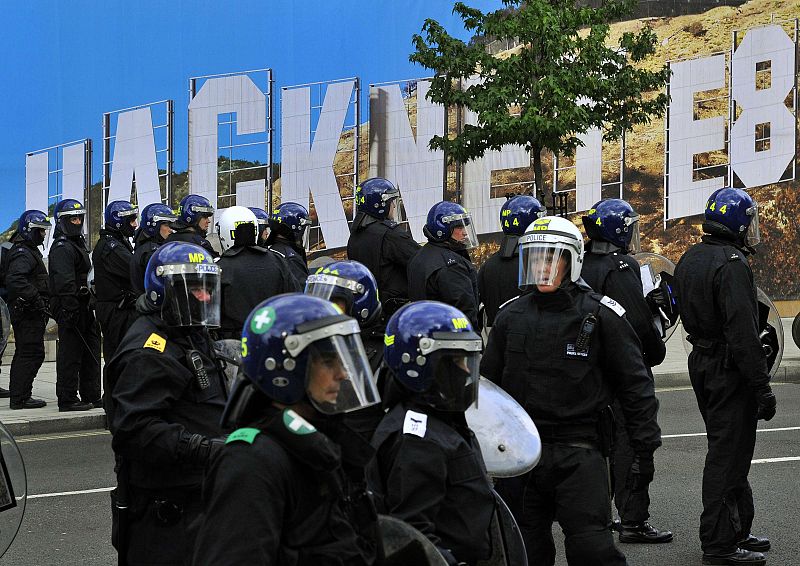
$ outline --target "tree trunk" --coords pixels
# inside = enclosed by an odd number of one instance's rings
[[[541,157],[542,149],[541,147],[534,146],[531,151],[533,156],[534,177],[535,187],[535,195],[542,205],[546,206],[544,186],[544,180],[542,168],[542,161]]]

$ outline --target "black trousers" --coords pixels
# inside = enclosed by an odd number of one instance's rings
[[[14,331],[15,341],[15,351],[10,370],[10,403],[20,403],[31,397],[33,382],[45,358],[44,337],[48,317],[41,311],[11,308],[11,323]]]
[[[76,402],[80,392],[80,401],[93,402],[101,399],[100,368],[99,364],[100,354],[100,337],[99,328],[93,312],[88,307],[82,306],[74,325],[59,325],[58,332],[59,341],[56,366],[57,373],[56,392],[59,406]]]
[[[554,520],[558,521],[565,535],[565,549],[567,561],[570,566],[626,566],[626,558],[616,546],[609,528],[611,520],[608,480],[605,461],[599,450],[566,445],[544,443],[542,449],[542,455],[538,466],[524,476],[525,480],[521,505],[516,507],[517,519],[525,542],[529,566],[552,566],[555,562],[555,546],[552,534],[552,524]]]
[[[134,322],[138,316],[134,308],[124,309],[117,308],[118,302],[98,302],[96,306],[96,314],[102,333],[102,350],[105,364],[111,360],[127,331]],[[103,386],[104,392],[108,390],[105,378],[105,372],[103,372]]]
[[[614,487],[614,502],[622,522],[641,523],[648,520],[650,516],[649,511],[650,500],[648,486],[632,491],[631,476],[630,471],[635,455],[625,427],[625,419],[621,408],[616,401],[613,406],[616,424],[613,451],[611,455]]]
[[[695,347],[689,357],[688,369],[700,412],[706,425],[708,448],[703,474],[702,491],[703,510],[700,521],[700,539],[703,552],[716,554],[735,551],[738,541],[749,536],[754,516],[754,503],[748,476],[755,445],[757,422],[757,403],[754,394],[736,368],[726,367],[724,349],[719,347],[705,350]]]

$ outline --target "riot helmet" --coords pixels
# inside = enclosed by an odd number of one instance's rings
[[[308,276],[305,289],[305,294],[319,297],[333,302],[340,306],[345,313],[353,317],[363,326],[368,326],[380,316],[381,308],[376,281],[369,269],[360,262],[349,260],[347,261],[337,261],[317,269],[315,273]]]
[[[257,236],[257,220],[255,214],[248,208],[241,206],[233,206],[224,210],[220,216],[216,224],[216,231],[219,237],[222,250],[226,251],[235,245],[240,247],[245,246],[255,245]]]
[[[137,227],[137,217],[140,209],[129,202],[120,200],[116,200],[107,204],[104,213],[104,221],[106,229],[119,231],[125,237],[132,237]]]
[[[545,216],[547,213],[546,209],[535,197],[528,195],[515,195],[510,197],[503,205],[500,212],[500,222],[503,233],[507,235],[519,236],[523,235],[527,227],[536,219]]]
[[[581,233],[573,223],[563,217],[547,216],[535,220],[526,230],[525,234],[519,240],[519,286],[523,291],[539,286],[549,286],[568,281],[576,282],[580,277],[584,252],[584,245]]]
[[[749,248],[756,246],[760,241],[760,236],[758,207],[756,201],[742,189],[734,188],[721,188],[712,193],[707,201],[702,228],[705,233],[718,236],[741,244]]]
[[[456,203],[445,201],[440,201],[429,210],[423,232],[430,242],[442,243],[451,240],[463,249],[470,249],[478,246],[478,240],[471,214],[460,205]]]
[[[441,411],[462,412],[478,400],[479,367],[482,344],[482,338],[473,331],[472,325],[464,314],[456,308],[437,301],[419,301],[402,306],[388,321],[385,333],[384,359],[392,374],[395,381],[412,400]]]
[[[255,214],[258,224],[258,235],[257,242],[259,246],[265,244],[269,228],[269,216],[264,209],[256,207],[247,207]]]
[[[356,189],[356,200],[357,210],[380,220],[387,219],[394,222],[399,222],[400,218],[400,207],[399,202],[400,192],[391,182],[384,178],[379,177],[375,177],[362,182]]]
[[[55,214],[58,230],[67,236],[78,236],[82,234],[86,210],[81,202],[75,199],[63,199],[55,207]],[[76,217],[80,221],[72,222]]]
[[[23,239],[31,243],[36,246],[42,245],[46,239],[47,231],[52,228],[50,221],[44,212],[34,209],[23,212],[19,219],[17,231]]]
[[[582,219],[587,235],[591,240],[608,242],[627,253],[635,254],[641,252],[639,216],[627,201],[620,199],[603,199],[595,204]]]
[[[237,408],[232,406],[243,393],[235,389],[246,387],[250,384],[272,401],[285,405],[293,405],[307,400],[318,412],[327,415],[349,412],[379,403],[380,399],[360,336],[358,323],[350,317],[342,314],[334,304],[321,298],[295,293],[277,295],[260,303],[248,316],[242,330],[242,368],[246,379],[236,385],[226,413],[237,412]]]
[[[307,209],[298,203],[291,202],[287,202],[279,205],[270,215],[269,224],[270,231],[275,233],[297,243],[307,249],[308,247],[308,232],[307,228],[311,223]]]
[[[193,194],[189,194],[180,201],[179,210],[180,220],[193,227],[203,236],[207,235],[207,228],[202,228],[199,224],[202,219],[210,218],[214,214],[215,209],[207,198],[200,195]]]
[[[144,279],[145,296],[150,305],[160,309],[162,318],[172,326],[195,326],[218,327],[220,320],[220,270],[209,253],[200,246],[183,242],[168,242],[157,249],[151,257],[146,267]]]
[[[149,238],[158,237],[160,241],[160,234],[161,226],[165,224],[169,225],[177,220],[178,216],[166,205],[161,203],[153,203],[144,207],[141,216],[141,229]]]

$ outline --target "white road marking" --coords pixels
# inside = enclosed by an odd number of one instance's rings
[[[685,433],[687,434],[682,434],[662,435],[662,439],[675,438],[698,437],[702,437],[707,436],[707,433]],[[791,431],[800,430],[800,426],[796,427],[785,427],[766,429],[757,429],[758,433],[764,432],[768,432]]]
[[[78,432],[77,433],[59,434],[36,436],[29,436],[15,437],[16,443],[23,443],[50,440],[57,440],[106,435],[110,435],[110,432],[106,430],[100,431]]]
[[[87,494],[99,493],[108,492],[114,489],[114,487],[104,487],[106,488],[101,488],[64,492],[49,493],[29,495],[26,499],[33,499],[65,496]]]
[[[783,462],[796,461],[800,461],[800,456],[796,457],[788,457],[768,458],[752,460],[751,463],[753,464],[770,463]]]

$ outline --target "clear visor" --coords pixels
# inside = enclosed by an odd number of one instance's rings
[[[309,276],[306,281],[305,294],[319,297],[325,300],[335,302],[336,299],[343,299],[347,298],[344,312],[348,312],[352,304],[354,295],[360,295],[364,293],[364,286],[358,282],[328,274],[315,274]]]
[[[139,213],[139,209],[136,207],[133,208],[128,210],[124,210],[120,211],[117,213],[120,218],[126,218],[124,217],[132,216],[137,217]]]
[[[746,210],[747,215],[751,217],[751,221],[748,227],[745,239],[745,244],[750,247],[753,247],[759,244],[761,240],[760,236],[759,215],[757,205],[755,205]]]
[[[401,200],[398,194],[392,193],[390,196],[388,212],[387,213],[387,219],[396,223],[400,223],[402,221],[401,206]]]
[[[153,224],[157,224],[160,222],[170,222],[170,223],[174,222],[178,220],[178,217],[176,216],[158,215],[154,215],[152,219]]]
[[[30,221],[27,225],[28,230],[37,229],[42,229],[48,231],[53,227],[49,222],[42,221]]]
[[[640,224],[638,215],[634,217],[625,218],[625,222],[632,234],[628,248],[630,254],[636,254],[641,252]]]
[[[191,205],[190,208],[191,211],[202,215],[213,216],[215,211],[213,207],[209,206]]]
[[[165,297],[162,312],[171,323],[177,326],[195,326],[218,327],[220,323],[220,273],[217,265],[201,264],[162,265],[156,270],[157,275],[164,279]]]
[[[315,341],[308,347],[309,353],[306,380],[306,390],[309,399],[316,409],[325,414],[334,414],[350,412],[379,403],[380,399],[367,356],[358,333],[348,335],[335,335]]]
[[[570,251],[564,244],[554,243],[540,243],[520,246],[519,262],[519,287],[523,290],[537,285],[548,286],[564,280],[568,268],[570,257]]]
[[[85,215],[86,211],[84,208],[79,208],[75,209],[70,209],[58,212],[56,216],[58,218],[65,216],[76,216],[80,215],[81,216]]]
[[[442,222],[450,227],[451,231],[451,238],[456,241],[461,243],[467,249],[471,249],[478,246],[478,240],[474,224],[472,221],[470,212],[461,214],[450,215],[442,217]]]
[[[422,395],[422,400],[431,406],[441,411],[458,412],[463,412],[473,404],[477,405],[480,356],[480,352],[468,352],[461,350],[440,350],[434,352],[426,362],[432,369],[434,378],[432,387]]]
[[[305,220],[301,221],[301,226],[302,232],[300,236],[300,242],[302,246],[305,250],[310,250],[310,231],[308,227],[312,222]]]

